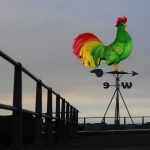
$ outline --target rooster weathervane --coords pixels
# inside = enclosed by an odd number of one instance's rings
[[[124,70],[120,70],[118,66],[119,62],[129,57],[132,51],[133,43],[132,44],[132,39],[128,32],[126,28],[127,24],[127,19],[128,18],[124,17],[122,18],[118,18],[116,25],[117,29],[117,33],[116,38],[113,43],[107,46],[106,46],[102,43],[100,39],[93,34],[88,32],[81,34],[74,39],[75,40],[72,47],[73,48],[73,52],[77,58],[81,60],[85,67],[89,68],[92,67],[95,69],[91,71],[91,73],[95,73],[97,77],[102,77],[104,73],[105,74],[113,74],[113,75],[116,79],[116,84],[114,85],[116,89],[110,102],[102,120],[104,123],[106,114],[113,99],[115,94],[116,94],[116,103],[115,116],[115,120],[114,124],[119,126],[120,122],[119,103],[119,95],[120,95],[122,99],[130,117],[133,124],[135,124],[134,123],[128,109],[126,104],[120,91],[120,87],[121,85],[124,89],[126,88],[130,88],[132,87],[132,83],[130,81],[129,85],[126,81],[125,85],[122,81],[120,85],[119,82],[122,75],[127,74],[132,74],[132,76],[139,74],[133,71],[131,72],[133,73],[129,73]],[[106,72],[108,73],[102,72],[104,71],[100,69],[96,69],[100,64],[101,60],[105,60],[107,65],[114,65],[114,71]],[[109,84],[110,83],[106,82],[103,84],[105,89],[109,88]]]

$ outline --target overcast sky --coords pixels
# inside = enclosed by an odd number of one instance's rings
[[[79,110],[79,117],[98,116],[103,116],[116,87],[111,87],[107,90],[103,88],[103,83],[107,81],[111,84],[115,84],[115,78],[111,75],[105,75],[101,78],[97,78],[95,75],[90,73],[92,68],[88,69],[83,66],[79,60],[77,60],[72,51],[72,45],[75,37],[84,32],[91,32],[98,36],[105,45],[111,44],[114,40],[116,36],[116,22],[118,17],[126,16],[128,19],[128,24],[127,29],[133,40],[133,51],[130,57],[119,64],[120,68],[130,72],[134,71],[139,73],[139,75],[134,77],[130,75],[123,75],[121,79],[122,82],[132,82],[133,85],[131,89],[121,89],[121,91],[129,110],[132,116],[150,116],[150,79],[149,81],[150,70],[149,66],[150,62],[150,10],[150,0],[143,0],[145,1],[138,0],[134,1],[128,0],[108,0],[104,1],[100,0],[50,0],[18,0],[8,1],[0,0],[0,49],[9,56],[21,64],[44,83],[62,96],[71,104]],[[14,70],[13,66],[0,57],[0,103],[5,104],[12,104],[13,92],[13,76]],[[23,75],[23,108],[34,110],[35,108],[35,97],[36,83],[24,74]],[[115,99],[114,99],[106,116],[115,116]],[[113,70],[113,66],[107,66],[104,60],[99,67],[101,69],[105,72]],[[120,116],[128,116],[127,112],[120,97]],[[43,87],[43,112],[46,112],[46,91]],[[1,115],[9,114],[9,111],[0,110]]]

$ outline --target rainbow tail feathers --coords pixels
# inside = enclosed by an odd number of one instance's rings
[[[77,58],[78,59],[80,59],[84,65],[88,68],[93,67],[95,69],[97,68],[100,62],[100,58],[95,58],[93,54],[92,56],[93,50],[94,50],[99,48],[104,45],[100,40],[100,39],[93,34],[91,33],[85,33],[81,34],[74,39],[75,40],[72,47],[73,48],[73,52]]]

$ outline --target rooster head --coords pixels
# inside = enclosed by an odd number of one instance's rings
[[[117,22],[115,27],[118,27],[121,23],[124,27],[126,31],[127,22],[126,24],[127,21],[127,18],[126,17],[120,18],[122,17],[118,18]]]

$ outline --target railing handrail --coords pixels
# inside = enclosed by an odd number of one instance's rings
[[[79,123],[80,126],[84,126],[84,131],[85,129],[86,124],[91,124],[91,123],[86,123],[86,120],[89,119],[99,119],[97,118],[101,119],[99,118],[104,119],[102,121],[97,124],[101,124],[106,125],[106,123],[105,119],[111,118],[115,119],[115,117],[107,117],[103,116],[105,117],[80,117],[77,119],[82,119],[83,121],[83,123]],[[140,124],[144,125],[144,119],[146,118],[150,118],[150,116],[133,116],[132,118],[141,118],[142,119],[142,123],[137,123],[135,124],[139,124],[142,125]],[[124,119],[124,123],[122,124],[126,125],[126,119],[130,118],[129,116],[125,116],[123,117],[119,117],[119,119],[123,118]],[[111,125],[113,124],[107,123],[107,125]],[[92,125],[93,124],[96,124],[94,123],[92,121]],[[133,122],[132,123],[135,125]],[[148,123],[150,122],[145,122]],[[119,124],[121,125],[120,122]]]
[[[86,119],[99,118],[116,118],[114,117],[80,117],[77,119],[82,119],[86,118]],[[149,118],[150,116],[132,116],[132,118],[143,118],[141,117]],[[123,117],[130,118],[129,116],[126,116],[122,117],[118,117],[121,118],[125,118]]]
[[[20,63],[15,61],[15,60],[10,57],[0,50],[0,56],[2,57],[9,62],[15,66],[19,66]],[[29,76],[34,80],[38,82],[40,79],[39,79],[35,76],[29,71],[24,67],[22,65],[22,71]],[[47,89],[51,88],[49,87],[45,84],[42,82],[42,86],[46,88]],[[58,95],[58,93],[56,93],[52,88],[52,93],[56,95]],[[60,98],[66,100],[64,98],[60,96]]]

